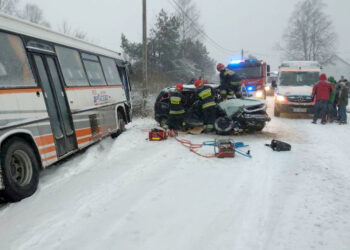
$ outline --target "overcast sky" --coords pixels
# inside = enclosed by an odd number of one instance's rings
[[[220,48],[209,41],[204,41],[212,57],[217,61],[227,63],[229,59],[239,56],[241,48],[267,61],[275,68],[279,65],[281,59],[278,51],[274,50],[275,44],[280,41],[294,7],[299,0],[193,0],[201,13],[201,22],[207,34],[225,49]],[[45,17],[51,24],[53,28],[57,28],[65,19],[71,26],[87,32],[89,37],[102,46],[115,50],[120,51],[120,39],[121,33],[125,34],[130,41],[142,41],[142,0],[35,0],[22,0],[26,2],[35,3],[43,9]],[[350,0],[325,0],[324,2],[328,5],[325,11],[333,20],[335,29],[338,34],[338,51],[341,56],[350,59]],[[163,8],[171,12],[175,11],[169,0],[148,0],[148,29],[154,23],[156,14]]]

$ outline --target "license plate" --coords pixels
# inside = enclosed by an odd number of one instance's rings
[[[298,113],[306,113],[307,112],[307,108],[293,108],[293,112]]]

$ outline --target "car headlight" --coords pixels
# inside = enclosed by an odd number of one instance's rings
[[[256,92],[255,96],[258,98],[262,98],[263,96],[263,91],[260,90]]]
[[[276,96],[276,100],[279,102],[283,102],[287,100],[285,96],[277,94],[279,95]]]
[[[270,89],[270,86],[266,86],[265,89],[267,91],[271,90]]]

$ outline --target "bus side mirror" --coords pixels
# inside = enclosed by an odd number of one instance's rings
[[[270,76],[270,65],[267,65],[267,76]]]

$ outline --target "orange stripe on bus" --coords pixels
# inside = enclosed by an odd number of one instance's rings
[[[51,156],[44,159],[41,161],[47,161],[55,159],[57,159],[57,156],[55,155],[53,156]]]
[[[82,129],[76,130],[75,134],[76,132],[76,137],[86,136],[87,135],[91,135],[92,133],[92,132],[91,128],[84,128],[86,129]]]
[[[35,141],[38,146],[43,146],[54,143],[54,138],[52,134],[51,135],[47,135],[38,137],[35,138]]]
[[[40,154],[44,154],[56,151],[56,146],[49,146],[51,147],[44,148],[39,150]]]
[[[0,94],[8,94],[23,93],[28,93],[39,92],[43,91],[39,88],[33,88],[31,89],[0,89]]]
[[[93,86],[77,87],[68,87],[64,88],[68,91],[73,90],[88,90],[101,89],[118,88],[123,88],[123,86],[122,85],[118,85],[116,86],[95,86],[91,87]]]
[[[88,138],[84,138],[80,139],[77,141],[79,145],[80,144],[85,143],[93,140],[93,137],[86,137]]]

